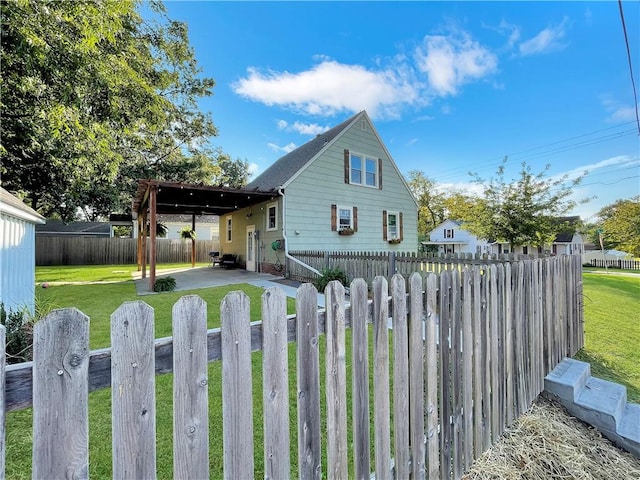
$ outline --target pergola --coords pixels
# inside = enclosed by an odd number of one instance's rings
[[[192,218],[192,229],[195,229],[195,216],[200,215],[223,215],[254,204],[261,201],[270,199],[278,194],[270,192],[214,186],[198,185],[150,180],[139,180],[137,191],[133,203],[133,214],[137,214],[138,228],[138,269],[142,271],[142,278],[146,278],[147,224],[151,225],[149,233],[150,242],[149,267],[149,285],[152,290],[156,279],[156,232],[155,225],[158,214],[190,214]],[[195,240],[192,238],[192,265],[195,265]]]

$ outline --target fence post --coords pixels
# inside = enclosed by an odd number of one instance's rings
[[[233,291],[225,296],[220,307],[221,317],[221,338],[223,369],[222,385],[223,389],[223,420],[224,474],[225,478],[253,478],[254,474],[253,449],[252,377],[251,364],[250,309],[248,296],[241,291]]]
[[[319,367],[319,341],[317,297],[317,289],[311,284],[304,284],[297,290],[296,301],[297,327],[296,337],[297,349],[298,427],[298,460],[299,476],[302,480],[311,479],[319,479],[321,475],[321,423],[320,400]]]
[[[325,290],[326,320],[325,334],[326,342],[325,367],[327,416],[326,420],[327,430],[327,479],[341,479],[348,478],[347,434],[346,375],[345,332],[345,308],[344,304],[345,290],[343,285],[338,281],[334,280],[328,284]]]
[[[209,474],[208,381],[207,354],[207,305],[199,296],[191,295],[180,298],[173,307],[172,316],[173,340],[173,434],[174,438],[173,453],[174,478],[208,478]]]
[[[396,255],[394,251],[390,251],[388,255],[389,255],[389,269],[388,276],[391,277],[396,273]]]
[[[112,439],[113,478],[156,478],[156,420],[155,381],[154,326],[153,309],[142,301],[123,303],[111,316],[111,337]]]
[[[286,307],[286,296],[281,288],[273,287],[266,290],[262,295],[263,341],[263,378],[264,456],[265,479],[273,479],[286,478],[290,473],[289,393],[288,380],[287,314]]]
[[[373,379],[374,389],[374,428],[376,479],[381,478],[383,480],[392,478],[391,472],[390,429],[389,343],[388,338],[388,320],[389,316],[388,297],[388,283],[385,277],[377,276],[374,280],[374,316],[373,320],[374,328],[374,373]]]
[[[368,354],[369,350],[367,322],[368,312],[368,300],[367,283],[362,279],[356,279],[351,282],[350,290],[352,338],[352,358],[353,370],[352,374],[353,392],[353,405],[352,412],[353,420],[354,478],[361,480],[368,480],[370,476],[370,449],[369,382]]]
[[[88,386],[89,342],[89,318],[75,309],[65,309],[54,311],[34,325],[33,374],[33,478],[88,478]]]
[[[409,350],[408,364],[409,368],[409,413],[411,457],[411,479],[424,479],[425,473],[425,459],[424,398],[423,350],[424,346],[423,313],[423,286],[422,277],[417,271],[410,275],[410,299],[411,303],[409,317],[409,340],[408,344]]]
[[[426,386],[427,441],[426,452],[427,478],[431,479],[438,478],[440,473],[439,443],[438,428],[439,423],[438,410],[438,394],[437,327],[439,323],[437,307],[437,301],[438,277],[433,273],[429,273],[426,282],[425,298],[426,310],[425,354]]]

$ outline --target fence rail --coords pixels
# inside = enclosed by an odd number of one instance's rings
[[[173,308],[173,337],[153,340],[154,311],[142,301],[124,303],[111,317],[112,348],[89,352],[89,318],[74,309],[57,310],[35,325],[33,362],[6,367],[5,389],[0,389],[0,403],[10,410],[33,405],[33,478],[87,477],[88,439],[87,391],[111,385],[113,478],[154,478],[156,474],[155,374],[173,371],[174,411],[174,478],[209,478],[209,449],[208,361],[222,360],[222,411],[225,478],[288,478],[292,472],[288,385],[290,377],[287,342],[296,342],[297,464],[299,478],[368,478],[373,468],[377,478],[458,478],[542,392],[544,376],[564,357],[574,354],[583,344],[580,257],[570,256],[420,274],[392,276],[390,284],[380,275],[373,283],[373,299],[369,299],[366,281],[357,278],[350,285],[350,305],[346,304],[344,286],[332,281],[325,292],[327,310],[317,310],[317,289],[308,283],[298,288],[295,315],[286,315],[286,297],[280,288],[267,289],[262,296],[262,322],[250,322],[248,297],[242,292],[230,292],[221,303],[221,328],[206,331],[206,304],[197,296],[182,297]],[[261,350],[264,429],[263,445],[254,445],[252,378],[252,351]],[[256,447],[264,456],[264,472],[256,472],[253,460]],[[347,457],[348,424],[353,432],[354,458],[351,463]],[[352,357],[346,359],[345,328],[352,328]],[[5,458],[4,426],[1,422],[0,456]],[[327,473],[322,473],[321,451],[327,452]],[[319,409],[323,381],[327,410]],[[349,390],[352,396],[351,421],[347,421]],[[352,385],[347,384],[347,367],[351,370]],[[327,433],[320,431],[324,413]]]
[[[102,238],[80,237],[36,237],[36,265],[40,266],[59,265],[90,265],[133,264],[137,263],[137,239],[131,238]],[[157,263],[191,263],[191,240],[175,239],[157,239]],[[196,262],[206,262],[210,260],[209,251],[219,250],[219,242],[214,240],[195,240]],[[150,249],[150,242],[147,242],[147,253]]]
[[[611,268],[615,268],[629,270],[640,270],[640,260],[624,259],[592,259],[590,262],[591,266],[604,268],[606,267]]]

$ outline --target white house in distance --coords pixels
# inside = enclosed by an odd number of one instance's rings
[[[514,251],[510,252],[508,243],[492,241],[479,238],[463,228],[461,221],[453,220],[447,220],[436,227],[429,233],[429,241],[423,242],[424,245],[436,245],[439,253],[490,254],[488,255],[506,253],[523,254],[544,253],[557,255],[568,254],[579,254],[584,255],[584,241],[582,235],[571,225],[575,225],[580,221],[579,217],[560,217],[558,221],[569,225],[566,231],[559,232],[551,245],[542,248],[531,246],[520,246],[514,247]]]
[[[27,308],[32,314],[34,307],[35,285],[35,224],[45,224],[45,218],[21,201],[16,197],[0,187],[0,239],[1,245],[0,262],[0,300],[4,305],[7,311],[15,311]]]

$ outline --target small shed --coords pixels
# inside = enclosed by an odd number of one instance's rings
[[[0,187],[0,287],[0,300],[4,305],[6,310],[14,311],[26,308],[33,314],[35,290],[35,224],[45,224],[45,218],[6,190]]]

